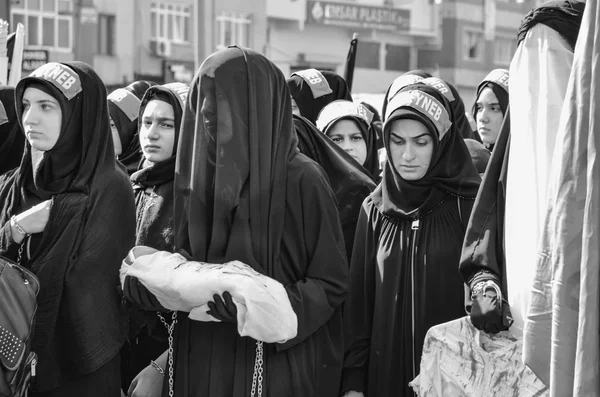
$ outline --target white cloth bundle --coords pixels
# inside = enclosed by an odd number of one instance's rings
[[[133,248],[123,262],[119,273],[122,286],[126,276],[136,277],[157,299],[164,308],[171,310],[189,312],[189,319],[208,322],[218,320],[206,313],[209,309],[207,303],[212,301],[215,294],[222,295],[226,290],[230,293],[237,308],[237,321],[238,331],[241,336],[249,336],[256,340],[271,343],[283,343],[297,336],[297,317],[292,307],[284,286],[277,281],[261,274],[242,262],[234,261],[223,264],[213,264],[189,261],[181,255],[152,249],[148,247],[139,246]]]

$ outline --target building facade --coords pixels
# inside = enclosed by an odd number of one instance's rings
[[[350,42],[354,33],[358,33],[359,43],[352,91],[363,93],[383,93],[392,80],[400,74],[417,67],[418,61],[417,57],[419,48],[440,48],[440,39],[441,7],[429,1],[395,0],[342,0],[328,1],[306,0],[267,0],[268,34],[266,55],[280,67],[286,76],[297,70],[308,68],[331,70],[343,75]]]
[[[437,49],[419,51],[418,64],[419,68],[439,70],[439,76],[455,85],[459,91],[468,110],[474,103],[477,85],[494,68],[508,68],[516,50],[517,40],[517,31],[524,17],[536,4],[537,0],[443,0],[441,5],[443,14],[442,33],[443,38],[441,47]]]
[[[160,83],[175,81],[190,82],[201,62],[214,51],[232,44],[236,44],[251,48],[261,53],[265,52],[267,31],[266,0],[23,0],[9,0],[5,5],[0,3],[0,19],[9,20],[11,32],[19,22],[25,25],[25,58],[30,57],[38,59],[38,63],[29,62],[23,71],[23,76],[31,72],[39,62],[79,60],[91,64],[110,90],[140,79],[150,80]]]

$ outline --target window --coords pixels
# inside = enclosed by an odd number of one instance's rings
[[[98,17],[98,53],[102,55],[107,55],[111,56],[114,55],[115,24],[115,15],[110,15],[100,14]]]
[[[217,17],[217,49],[221,49],[231,45],[237,45],[243,47],[251,47],[251,33],[252,21],[251,16],[245,14],[223,13]]]
[[[157,41],[184,44],[190,43],[191,31],[191,6],[173,3],[159,2],[152,2],[150,10],[150,20],[151,38]]]
[[[494,55],[494,62],[499,65],[508,66],[512,60],[513,56],[516,51],[516,39],[512,38],[501,37],[497,37],[494,42],[495,42]]]
[[[380,70],[380,43],[372,42],[360,41],[358,45],[355,66],[360,68],[375,69]]]
[[[72,27],[73,23],[72,10],[73,7],[72,0],[21,0],[12,4],[11,13],[11,25],[13,32],[18,23],[22,23],[26,29],[25,40],[28,47],[38,47],[57,50],[72,50]]]
[[[465,30],[463,37],[463,55],[465,60],[476,61],[481,61],[483,57],[483,34],[481,31]]]
[[[405,71],[410,69],[410,47],[406,46],[399,46],[388,44],[386,46],[385,69],[391,71]],[[359,43],[359,47],[360,45],[363,43]]]

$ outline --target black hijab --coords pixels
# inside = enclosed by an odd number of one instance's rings
[[[160,100],[170,104],[173,108],[174,113],[175,137],[172,156],[159,163],[153,164],[149,164],[145,161],[140,162],[138,170],[131,176],[131,180],[134,185],[145,188],[159,185],[174,179],[175,175],[175,165],[178,139],[180,131],[183,112],[183,107],[188,95],[189,87],[182,83],[171,83],[160,86],[154,86],[148,89],[144,95],[139,109],[138,124],[138,132],[141,127],[143,114],[148,103],[152,100]]]
[[[115,124],[118,131],[121,142],[122,152],[118,157],[119,161],[124,165],[130,175],[137,170],[142,157],[142,153],[139,142],[138,127],[137,119],[139,112],[140,102],[147,89],[157,84],[150,81],[137,81],[125,87],[114,91],[108,97],[108,104],[109,114]]]
[[[297,153],[297,139],[292,121],[291,101],[284,77],[279,69],[263,56],[253,51],[236,47],[230,47],[213,54],[205,60],[193,80],[185,110],[178,148],[175,184],[175,224],[177,249],[186,249],[195,260],[222,263],[234,259],[242,261],[263,274],[271,275],[278,260],[283,233],[286,203],[288,164]],[[211,90],[217,98],[216,121],[216,142],[210,135],[201,110],[206,104],[205,97]]]
[[[18,123],[15,106],[14,88],[7,86],[0,86],[0,175],[19,166],[23,154],[25,142],[25,137]]]
[[[475,198],[479,187],[480,178],[473,164],[468,150],[454,122],[453,111],[447,99],[436,88],[419,83],[403,87],[396,99],[390,102],[390,108],[384,127],[384,140],[386,149],[390,154],[390,139],[391,125],[396,119],[409,118],[422,122],[428,129],[433,137],[434,149],[429,168],[423,178],[415,181],[404,180],[396,170],[392,163],[392,157],[388,155],[388,160],[384,167],[382,183],[372,195],[374,202],[379,205],[383,213],[389,216],[417,218],[425,215],[435,209],[442,201],[445,195],[449,194],[460,197]],[[431,117],[413,107],[415,95],[427,94],[443,109],[439,124],[443,127],[436,126]],[[447,117],[447,122],[442,124],[443,117]],[[448,122],[452,123],[443,131]]]
[[[555,0],[546,2],[528,13],[522,22],[521,26],[518,31],[517,45],[521,43],[525,38],[528,31],[533,27],[539,23],[546,25],[559,33],[571,47],[572,51],[574,51],[585,7],[585,2],[576,0]]]
[[[380,174],[378,153],[376,132],[373,127],[372,120],[373,114],[365,107],[361,104],[355,104],[351,101],[339,100],[331,103],[323,108],[317,120],[318,129],[327,136],[328,131],[338,122],[342,120],[351,120],[357,125],[365,142],[367,154],[364,164],[361,164],[375,182],[378,180]],[[354,109],[358,109],[360,116],[355,115]],[[342,106],[336,106],[341,104]]]
[[[325,82],[318,81],[321,83],[326,83],[329,89],[330,93],[315,98],[309,82],[310,78],[308,78],[304,70],[293,74],[288,78],[286,82],[292,97],[298,106],[302,116],[306,118],[314,124],[321,110],[328,104],[336,100],[343,99],[352,101],[351,93],[345,80],[336,73],[328,71],[318,71],[325,78]]]

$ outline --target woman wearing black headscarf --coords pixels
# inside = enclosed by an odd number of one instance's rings
[[[20,128],[17,118],[15,109],[14,88],[7,86],[0,86],[0,176],[7,172],[19,166],[23,153],[25,141],[25,137]]]
[[[148,88],[157,84],[149,81],[137,81],[125,87],[115,90],[108,97],[108,106],[110,118],[110,123],[115,150],[115,154],[120,162],[125,166],[129,175],[138,170],[142,156],[138,133],[138,116],[141,100]]]
[[[352,101],[350,90],[345,80],[336,73],[328,71],[319,71],[315,69],[307,69],[292,74],[287,80],[287,85],[291,94],[292,99],[297,106],[301,115],[314,124],[321,110],[328,104],[336,100],[342,99]]]
[[[119,354],[126,336],[125,323],[118,292],[118,270],[122,259],[134,242],[135,214],[132,191],[127,177],[115,160],[110,131],[105,88],[97,74],[86,64],[80,62],[56,63],[52,62],[41,67],[18,83],[15,94],[19,122],[28,140],[20,167],[0,178],[0,254],[16,260],[19,248],[23,249],[21,263],[37,275],[41,286],[33,338],[33,348],[39,358],[32,396],[120,396]]]
[[[179,315],[175,329],[174,396],[249,396],[255,379],[257,395],[280,396],[296,395],[327,396],[335,395],[339,387],[343,351],[341,309],[347,286],[347,267],[341,230],[333,193],[320,167],[297,151],[289,92],[279,69],[260,54],[234,46],[214,54],[204,61],[192,84],[184,115],[183,125],[178,148],[175,184],[175,214],[176,250],[184,250],[196,261],[223,263],[237,259],[283,284],[298,320],[297,337],[280,344],[260,344],[250,338],[241,338],[237,332],[235,307],[226,309],[217,294],[210,313],[223,323],[207,323],[189,320],[186,315]],[[124,281],[124,291],[129,298],[150,309],[158,309],[136,279],[127,276]],[[165,369],[166,354],[156,361]],[[138,386],[145,382],[156,382],[150,379],[139,379]],[[169,382],[165,381],[163,395],[168,390]],[[159,371],[154,370],[153,376],[160,379]]]
[[[345,305],[345,349],[344,372],[341,392],[348,396],[357,395],[388,397],[413,396],[408,384],[417,374],[425,335],[430,326],[464,316],[463,283],[457,271],[464,232],[480,181],[464,142],[454,124],[453,112],[446,98],[434,88],[423,84],[405,86],[389,103],[384,128],[384,141],[388,156],[381,184],[364,202],[357,229],[351,266],[349,295]]]
[[[182,119],[183,105],[187,97],[189,87],[181,83],[171,83],[160,86],[153,86],[147,90],[141,102],[138,119],[139,127],[139,138],[144,158],[139,170],[131,176],[136,204],[136,246],[147,246],[160,250],[175,251],[175,237],[173,221],[174,207],[174,183],[177,143]],[[167,333],[156,313],[133,310],[131,315],[128,341],[122,353],[122,380],[123,390],[127,391],[133,378],[155,358],[167,349]]]
[[[473,117],[476,121],[478,135],[484,145],[488,150],[492,151],[500,133],[500,130],[509,105],[509,96],[508,92],[509,74],[508,70],[504,69],[495,69],[486,76],[478,86],[476,99],[472,111]]]

